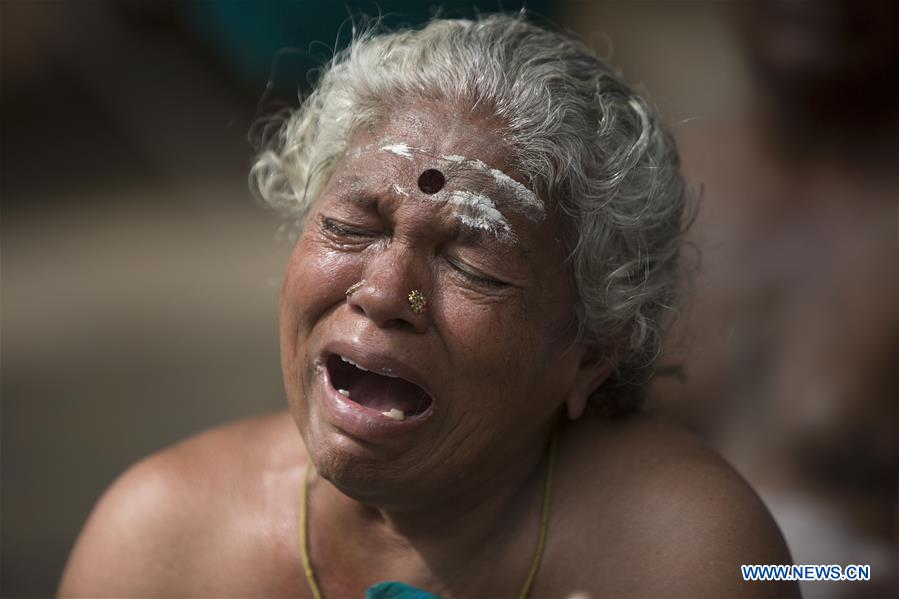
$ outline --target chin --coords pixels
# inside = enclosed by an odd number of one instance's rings
[[[330,483],[344,495],[362,504],[397,510],[413,508],[431,495],[428,484],[418,473],[419,469],[412,469],[394,460],[386,460],[375,450],[362,446],[355,441],[338,433],[330,436],[329,441],[314,449],[310,448],[319,475]],[[410,504],[410,497],[416,497],[415,504]]]

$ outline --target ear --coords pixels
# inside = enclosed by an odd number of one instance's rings
[[[576,420],[581,417],[585,410],[590,396],[608,377],[614,369],[617,359],[614,355],[604,354],[594,347],[585,351],[569,395],[566,401],[567,410],[569,419]]]

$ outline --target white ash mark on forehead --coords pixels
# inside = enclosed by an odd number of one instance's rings
[[[518,203],[518,210],[527,218],[536,222],[540,222],[544,220],[546,216],[545,207],[543,203],[534,193],[521,183],[499,170],[490,168],[489,173],[500,188],[508,189],[515,197]]]
[[[514,198],[515,202],[511,204],[512,209],[534,222],[542,222],[546,217],[545,207],[543,203],[534,192],[499,169],[491,168],[481,160],[470,159],[457,155],[441,155],[441,159],[465,165],[492,178],[496,186],[500,189],[508,191]]]
[[[495,202],[487,196],[466,191],[454,191],[452,192],[441,192],[429,198],[432,201],[449,204],[453,210],[453,215],[465,226],[483,231],[504,242],[514,242],[516,238],[509,222],[497,208]]]
[[[395,183],[392,186],[393,190],[397,193],[403,196],[410,196],[410,193],[404,188]]]
[[[396,144],[391,144],[380,147],[380,150],[392,153],[407,159],[412,160],[412,148],[410,148],[408,144],[404,143],[398,143]]]

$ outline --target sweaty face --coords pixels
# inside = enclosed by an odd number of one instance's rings
[[[312,210],[289,263],[281,297],[281,344],[283,373],[290,408],[319,472],[344,492],[359,499],[399,505],[428,497],[448,497],[467,484],[480,484],[537,451],[573,383],[580,358],[574,342],[574,297],[561,262],[564,257],[556,226],[542,203],[508,162],[505,146],[496,124],[442,104],[423,104],[393,112],[381,124],[353,135],[345,152]]]

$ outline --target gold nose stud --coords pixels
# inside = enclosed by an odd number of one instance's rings
[[[407,298],[411,309],[416,314],[420,314],[424,312],[427,304],[427,299],[421,291],[417,290],[411,290],[409,293]]]
[[[363,279],[349,287],[344,294],[348,297],[352,295],[356,291],[362,287],[366,280]]]

